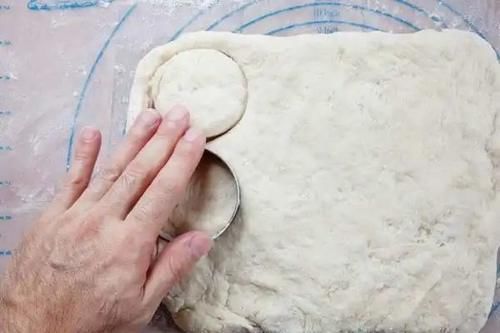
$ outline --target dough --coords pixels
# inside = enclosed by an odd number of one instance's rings
[[[190,230],[196,230],[203,231],[214,237],[218,235],[227,225],[231,220],[235,211],[237,210],[239,200],[237,188],[237,181],[233,176],[229,167],[213,153],[206,151],[190,182],[184,198],[174,210],[169,220],[162,229],[163,235],[166,239],[170,239]]]
[[[246,79],[238,65],[226,55],[218,51],[209,49],[195,49],[176,54],[165,62],[159,67],[155,69],[153,76],[142,89],[147,88],[148,93],[139,95],[141,102],[134,102],[139,106],[130,112],[128,124],[131,125],[138,114],[145,106],[154,107],[162,113],[166,112],[177,104],[182,104],[190,110],[192,125],[203,130],[206,136],[210,138],[224,133],[236,124],[244,112],[246,101]]]
[[[479,332],[491,307],[496,276],[496,252],[499,242],[500,207],[497,192],[500,140],[496,120],[500,105],[500,69],[494,52],[486,42],[472,33],[447,30],[442,32],[424,31],[413,34],[357,33],[337,33],[330,35],[304,35],[284,38],[209,32],[189,34],[171,43],[153,50],[140,62],[131,94],[131,114],[142,108],[157,74],[174,55],[196,49],[212,49],[226,54],[238,64],[247,80],[248,98],[243,117],[237,125],[210,143],[208,147],[233,166],[242,186],[242,208],[240,218],[216,243],[209,256],[200,262],[192,275],[177,286],[165,300],[177,324],[187,332],[205,333],[264,332],[268,333],[373,332]],[[198,84],[202,87],[234,75],[224,65]],[[210,99],[211,95],[183,94],[182,104],[195,105],[199,98]],[[206,109],[207,122],[225,112],[222,108]],[[183,63],[183,70],[189,71],[193,63]]]

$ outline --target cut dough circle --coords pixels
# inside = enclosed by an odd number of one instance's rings
[[[239,204],[239,193],[236,180],[230,168],[221,158],[207,150],[204,154],[189,184],[185,195],[182,201],[177,205],[167,223],[162,228],[163,237],[167,239],[171,239],[189,231],[203,231],[214,238],[223,230],[233,218]]]
[[[210,49],[194,49],[181,52],[177,54],[157,69],[150,82],[150,96],[152,105],[163,114],[176,105],[181,104],[188,108],[190,112],[192,125],[203,130],[206,136],[210,138],[220,135],[232,128],[241,118],[245,109],[247,89],[245,76],[236,62],[222,52]]]

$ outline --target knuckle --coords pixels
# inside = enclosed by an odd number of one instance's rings
[[[170,277],[171,281],[176,282],[181,280],[183,275],[183,271],[182,266],[177,258],[173,256],[168,256],[167,263],[168,270],[170,274]]]
[[[169,177],[167,178],[161,178],[158,180],[158,184],[160,188],[161,191],[168,197],[177,198],[181,196],[183,194],[184,190],[184,185],[179,181],[175,179]]]
[[[129,165],[129,166],[125,171],[124,173],[126,173],[136,178],[139,178],[144,176],[148,174],[149,172],[150,167],[148,167],[148,164],[143,161],[140,160],[142,159],[138,159]]]
[[[154,213],[154,209],[152,201],[145,198],[144,199],[142,203],[141,201],[141,205],[138,205],[135,210],[134,215],[134,219],[138,221],[140,223],[145,223],[152,219],[153,219]]]
[[[88,151],[80,149],[80,150],[75,151],[74,160],[76,162],[84,162],[90,158],[90,155]]]
[[[186,119],[180,119],[182,120],[172,121],[173,120],[166,121],[160,126],[156,134],[157,136],[166,138],[179,137],[186,128],[187,128],[188,124]]]
[[[128,133],[128,140],[133,144],[135,144],[143,141],[145,136],[147,135],[147,132],[139,125],[141,124],[134,124]]]
[[[179,154],[181,158],[190,160],[193,159],[198,156],[203,149],[203,147],[199,144],[194,143],[190,142],[181,141],[178,145],[177,153]]]
[[[159,128],[155,136],[158,138],[165,139],[170,139],[180,135],[181,134],[176,134],[180,132],[178,126],[174,126],[170,124]]]
[[[76,242],[80,242],[86,239],[95,239],[102,231],[102,220],[96,217],[90,217],[86,219],[80,225],[75,232]]]
[[[107,167],[109,168],[105,168],[100,174],[99,178],[100,178],[108,182],[115,182],[120,176],[122,172],[118,167]]]
[[[137,241],[137,237],[134,233],[126,232],[122,232],[117,235],[116,240],[117,248],[123,249],[132,248],[136,249],[136,251],[133,251],[134,253],[127,254],[127,255],[123,257],[126,260],[135,261],[135,260],[139,255],[140,246],[139,245]],[[122,256],[122,253],[118,253],[118,255]]]
[[[85,187],[88,185],[88,178],[80,174],[77,175],[74,175],[70,176],[69,180],[65,183],[64,188],[65,190],[69,190],[78,189]]]
[[[60,186],[58,196],[60,198],[65,196],[79,191],[83,189],[87,186],[88,186],[89,179],[87,178],[83,175],[79,173],[78,174],[74,173],[74,174],[69,175],[66,179]]]
[[[118,185],[119,186],[125,188],[134,188],[136,184],[137,184],[139,180],[139,176],[135,172],[128,170],[130,171],[125,171],[119,178],[117,181]]]
[[[129,187],[133,187],[137,184],[141,184],[146,183],[147,180],[153,177],[153,170],[144,163],[139,161],[136,161],[128,167],[122,174],[119,178],[117,182],[121,182],[123,186]]]

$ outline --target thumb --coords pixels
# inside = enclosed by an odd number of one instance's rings
[[[182,278],[189,274],[198,260],[207,254],[213,246],[213,241],[209,236],[202,232],[196,231],[191,231],[175,239],[166,246],[160,254],[150,270],[149,276],[145,286],[144,300],[148,303],[154,302],[155,306],[160,303],[163,298],[175,283],[179,282]]]

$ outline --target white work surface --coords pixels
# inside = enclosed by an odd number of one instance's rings
[[[182,32],[202,30],[217,30],[278,35],[288,35],[302,33],[332,33],[345,30],[362,31],[379,30],[397,32],[411,32],[426,28],[456,28],[474,31],[489,41],[500,54],[500,0],[341,0],[336,1],[302,0],[229,0],[225,1],[177,0],[0,0],[0,272],[3,270],[22,234],[53,196],[57,183],[65,172],[71,152],[73,135],[84,125],[99,126],[104,134],[104,153],[108,153],[120,139],[124,129],[128,94],[135,66],[140,58],[153,47],[175,38]],[[494,312],[482,333],[500,332],[500,311]]]

